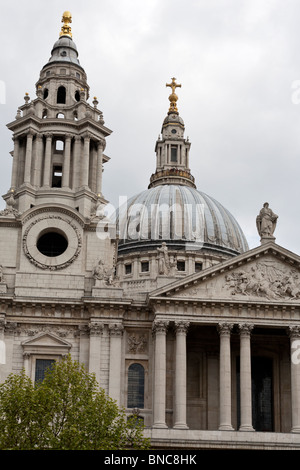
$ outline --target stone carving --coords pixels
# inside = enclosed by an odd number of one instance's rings
[[[165,242],[163,242],[161,246],[162,247],[157,248],[158,254],[158,271],[160,275],[168,275],[170,270],[170,263],[167,246]]]
[[[6,202],[6,207],[5,209],[0,211],[0,216],[6,216],[15,217],[19,216],[19,212],[15,209],[16,201],[14,197],[13,190],[12,190],[9,197]]]
[[[93,272],[93,276],[96,281],[95,284],[96,287],[104,287],[111,286],[116,284],[115,274],[115,270],[114,266],[112,267],[107,267],[102,259],[98,260],[98,264],[94,267]]]
[[[147,344],[146,336],[143,334],[129,334],[128,337],[128,346],[129,352],[134,353],[136,353],[141,352],[141,353],[145,352]]]
[[[278,299],[292,300],[300,298],[300,280],[299,273],[296,269],[292,269],[289,271],[282,269],[281,267],[258,262],[258,263],[251,267],[250,272],[245,270],[240,270],[227,275],[226,278],[226,287],[230,289],[232,295],[252,295],[258,297],[265,297],[270,300],[280,300]]]
[[[274,232],[276,227],[278,216],[269,208],[269,204],[266,202],[264,205],[256,219],[256,223],[258,232],[261,237],[274,238],[273,235]]]

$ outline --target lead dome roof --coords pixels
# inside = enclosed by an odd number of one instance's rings
[[[154,249],[164,241],[170,248],[179,249],[205,249],[215,253],[234,256],[249,250],[246,238],[238,223],[231,213],[217,201],[203,192],[188,186],[167,184],[150,188],[130,198],[125,206],[119,208],[117,216],[117,228],[119,232],[119,254],[130,251]]]

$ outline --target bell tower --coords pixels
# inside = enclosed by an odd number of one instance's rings
[[[156,155],[156,172],[151,176],[149,188],[164,184],[177,184],[190,186],[195,188],[194,177],[191,175],[189,167],[189,153],[191,145],[188,139],[185,139],[184,135],[185,127],[183,119],[180,117],[177,106],[178,95],[175,92],[177,88],[182,86],[176,83],[176,78],[172,78],[170,83],[165,85],[173,90],[169,97],[170,105],[168,113],[163,123],[160,135],[156,143],[155,149]]]
[[[63,15],[61,32],[51,51],[51,57],[41,70],[36,86],[36,98],[32,101],[27,92],[24,97],[24,104],[19,107],[15,120],[6,126],[13,132],[14,148],[12,154],[13,158],[11,186],[7,194],[3,196],[10,208],[13,200],[14,210],[21,214],[33,207],[42,204],[62,204],[76,210],[87,219],[95,210],[95,205],[106,202],[102,194],[102,180],[103,164],[110,159],[104,154],[106,139],[112,132],[104,124],[103,114],[98,108],[98,101],[95,96],[91,106],[87,101],[89,97],[89,87],[86,74],[79,61],[77,48],[72,37],[71,27],[72,17],[70,12],[66,11]]]

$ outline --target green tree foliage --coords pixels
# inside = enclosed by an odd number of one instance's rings
[[[133,415],[128,420],[124,411],[117,406],[116,402],[106,395],[104,390],[99,387],[94,375],[87,372],[82,364],[74,361],[69,356],[63,360],[57,362],[46,373],[45,378],[41,383],[33,384],[29,377],[23,371],[19,374],[11,374],[4,383],[0,385],[0,450],[43,450],[47,449],[64,450],[108,450],[145,449],[149,448],[149,441],[143,435],[144,428]]]

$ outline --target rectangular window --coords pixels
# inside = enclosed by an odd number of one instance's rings
[[[180,271],[185,271],[185,261],[177,261],[177,270]]]
[[[178,150],[177,146],[171,146],[171,162],[176,163],[177,161],[177,150]]]
[[[62,185],[62,166],[58,165],[55,165],[53,168],[52,181],[52,187],[55,187],[60,188]]]
[[[55,360],[49,359],[38,359],[36,360],[35,375],[35,382],[41,382],[44,380],[46,371],[47,369],[49,370],[53,364],[54,364]]]
[[[144,272],[149,272],[149,263],[148,261],[144,261],[142,262],[141,263],[141,271]]]
[[[199,272],[202,271],[203,267],[202,263],[200,262],[195,262],[195,272]]]
[[[131,274],[132,272],[132,265],[130,264],[126,264],[125,267],[125,274]]]

